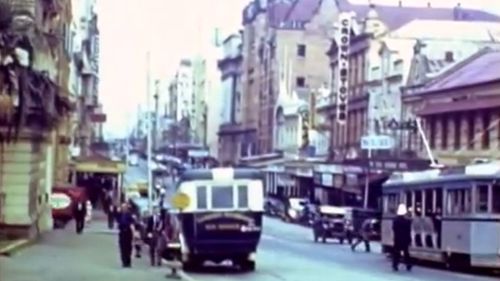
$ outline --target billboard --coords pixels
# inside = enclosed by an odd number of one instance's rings
[[[336,119],[338,124],[345,125],[347,120],[348,106],[348,94],[349,86],[348,82],[349,64],[350,37],[353,17],[351,13],[341,13],[339,16],[339,28],[337,44],[338,44],[338,63],[337,88],[336,111]]]

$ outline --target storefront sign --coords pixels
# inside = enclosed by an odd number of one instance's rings
[[[382,130],[403,131],[412,131],[416,132],[418,129],[417,121],[415,120],[398,121],[396,118],[388,119],[383,118],[379,120],[375,120],[375,125],[378,130]]]
[[[322,164],[318,164],[320,165],[315,165],[314,170],[314,171],[321,173],[342,174],[343,172],[342,166],[340,165],[334,165],[328,164],[330,165]]]
[[[346,185],[349,186],[357,186],[359,183],[358,174],[353,174],[350,173],[346,174]]]
[[[295,184],[294,182],[288,175],[284,174],[279,174],[277,178],[277,185],[280,186],[293,186]]]
[[[361,140],[361,147],[362,149],[375,150],[386,150],[391,149],[395,146],[395,141],[392,137],[388,136],[380,135],[373,135],[371,136],[363,136]]]
[[[308,177],[312,178],[313,176],[313,170],[310,168],[303,168],[287,167],[286,169],[287,173],[300,177]]]
[[[325,186],[332,187],[333,185],[333,175],[331,174],[323,173],[322,176],[322,185]]]
[[[336,112],[336,117],[337,121],[341,126],[346,124],[348,109],[348,96],[349,84],[348,86],[349,62],[350,36],[352,24],[352,17],[351,13],[341,13],[339,16],[340,28],[338,44],[339,48],[338,55],[338,71],[337,89]]]

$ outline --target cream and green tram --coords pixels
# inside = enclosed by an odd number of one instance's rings
[[[500,269],[500,163],[488,163],[460,167],[394,174],[383,186],[383,216],[381,229],[383,252],[391,253],[393,242],[392,222],[396,214],[397,206],[401,203],[405,203],[409,209],[412,220],[412,243],[410,249],[411,256],[416,259],[438,262],[455,267],[471,267]]]

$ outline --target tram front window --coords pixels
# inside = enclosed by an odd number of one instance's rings
[[[234,198],[233,190],[233,186],[213,186],[212,189],[212,208],[233,208],[233,196]]]
[[[248,208],[248,186],[246,185],[239,185],[238,188],[238,207],[241,208]]]

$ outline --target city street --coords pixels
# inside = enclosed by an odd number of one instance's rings
[[[187,274],[188,280],[207,281],[217,280],[224,281],[242,280],[257,281],[272,281],[277,280],[290,281],[357,280],[370,281],[395,280],[437,280],[441,281],[450,280],[456,281],[477,280],[499,280],[493,277],[482,277],[421,267],[416,267],[409,273],[403,270],[396,273],[392,272],[389,262],[380,252],[380,246],[373,245],[373,253],[363,253],[361,246],[357,252],[353,253],[348,246],[331,243],[325,244],[312,242],[311,229],[296,225],[288,224],[276,219],[266,218],[263,236],[257,257],[257,271],[252,273],[239,273],[230,269],[209,267],[199,272]],[[88,227],[83,235],[75,235],[72,223],[64,230],[56,230],[44,236],[39,243],[20,252],[9,258],[0,256],[0,280],[7,281],[71,280],[76,281],[92,280],[123,281],[132,281],[165,280],[165,275],[168,271],[167,267],[157,268],[150,268],[147,258],[135,259],[132,269],[121,269],[118,256],[116,233],[107,229],[103,221],[95,221]],[[129,177],[131,181],[136,177],[144,177],[145,169],[138,167],[130,168]]]

